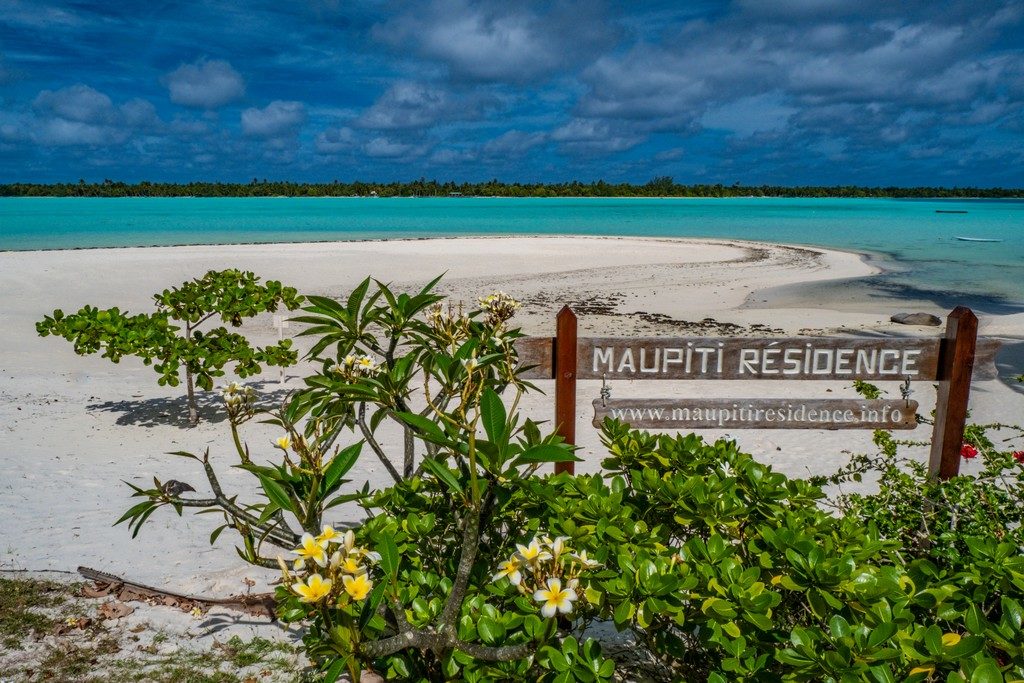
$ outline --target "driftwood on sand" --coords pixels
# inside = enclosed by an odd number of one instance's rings
[[[275,618],[274,610],[276,603],[272,593],[262,593],[242,595],[234,595],[223,598],[208,598],[174,592],[130,581],[121,577],[86,567],[80,566],[77,571],[83,577],[95,582],[94,586],[83,589],[84,596],[97,598],[111,595],[115,596],[122,602],[141,601],[146,603],[176,607],[188,611],[197,608],[205,611],[214,606],[223,607],[253,615]]]

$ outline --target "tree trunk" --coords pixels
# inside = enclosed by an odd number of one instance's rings
[[[197,426],[199,421],[198,411],[196,402],[193,377],[191,370],[186,366],[185,370],[186,376],[187,401],[188,407],[188,417],[190,426]]]
[[[415,444],[413,432],[411,428],[407,426],[404,429],[404,476],[407,480],[412,477],[414,473],[414,464]]]

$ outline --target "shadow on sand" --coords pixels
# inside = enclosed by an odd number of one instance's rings
[[[189,429],[186,397],[183,392],[181,396],[144,399],[129,399],[88,403],[87,410],[117,413],[116,424],[123,426],[133,426],[152,427],[166,425]],[[201,422],[218,423],[225,421],[227,417],[222,399],[217,391],[199,391],[195,394]],[[296,388],[281,388],[278,382],[273,381],[247,383],[258,392],[257,405],[262,408],[272,408],[278,406]]]

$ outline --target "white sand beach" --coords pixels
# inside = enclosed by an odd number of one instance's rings
[[[917,309],[943,316],[947,312],[894,300],[822,301],[798,307],[777,296],[768,301],[757,293],[786,285],[862,277],[876,271],[855,254],[811,248],[730,241],[552,237],[548,238],[480,238],[271,245],[243,245],[0,253],[0,414],[5,446],[0,453],[0,569],[66,570],[85,565],[155,585],[212,596],[241,592],[247,575],[263,583],[274,574],[244,566],[234,553],[228,532],[211,548],[206,539],[218,521],[211,516],[177,518],[170,510],[160,510],[133,541],[126,526],[110,526],[130,504],[128,482],[146,485],[155,476],[189,482],[203,494],[205,482],[194,462],[164,454],[170,450],[211,451],[225,473],[224,487],[248,495],[248,475],[231,469],[230,434],[216,413],[215,395],[203,396],[209,419],[190,430],[183,421],[183,388],[158,388],[153,370],[130,358],[116,366],[98,356],[78,357],[63,339],[37,337],[33,324],[57,307],[72,312],[84,304],[148,311],[152,294],[213,269],[239,267],[296,287],[303,293],[341,297],[369,274],[400,289],[416,288],[445,271],[439,291],[464,302],[501,288],[525,303],[517,320],[527,334],[553,335],[555,313],[565,303],[579,310],[580,334],[631,335],[941,334],[941,329],[890,324],[891,313]],[[790,475],[830,473],[846,461],[848,451],[870,451],[870,431],[748,431],[729,433],[759,459]],[[614,396],[855,397],[848,382],[677,382],[615,383]],[[1022,422],[1024,396],[997,379],[975,382],[971,404],[976,422]],[[598,471],[602,455],[597,433],[590,425],[591,401],[598,396],[598,382],[581,382],[578,395],[580,471]],[[1024,337],[1024,316],[982,317],[981,333]],[[301,386],[302,366],[288,369],[286,386],[280,388],[276,368],[255,380],[262,391],[279,396]],[[540,382],[549,395],[531,395],[521,409],[537,420],[552,418],[551,383]],[[374,458],[364,457],[353,472],[355,483],[386,484],[386,475]],[[251,423],[245,432],[257,460],[263,448],[269,457],[273,428]],[[243,328],[257,343],[277,338],[268,315]],[[925,413],[935,394],[926,382],[913,387]],[[928,426],[906,434],[909,438],[929,438]],[[384,434],[385,448],[398,443],[397,434]],[[339,520],[358,511],[341,510]]]

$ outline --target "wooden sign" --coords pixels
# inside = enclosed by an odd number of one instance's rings
[[[678,380],[682,379],[851,380],[936,381],[940,379],[938,360],[945,340],[937,338],[881,338],[807,337],[775,338],[671,338],[667,337],[609,338],[581,338],[576,341],[576,379]],[[528,368],[522,376],[526,379],[554,379],[553,338],[527,337],[515,341],[522,366]],[[994,357],[1000,345],[997,339],[979,340],[974,379],[990,379],[996,376]]]
[[[996,377],[994,359],[999,346],[998,340],[977,340],[977,319],[970,309],[958,306],[948,317],[945,335],[939,339],[803,337],[793,338],[578,338],[576,316],[567,305],[558,313],[556,337],[524,337],[515,341],[523,379],[555,379],[555,429],[569,444],[575,444],[577,379],[757,379],[938,381],[938,390],[928,475],[943,480],[957,475],[972,378],[989,379]],[[594,402],[596,427],[608,415],[642,428],[700,428],[913,429],[916,425],[916,401],[841,399],[643,399],[613,400],[607,397]],[[572,463],[559,463],[555,471],[575,472]]]
[[[595,399],[593,426],[600,427],[606,416],[629,423],[633,428],[652,429],[822,429],[826,430],[849,429],[913,429],[917,426],[916,419],[917,402],[900,400],[834,399],[695,398],[671,399],[642,399]]]

